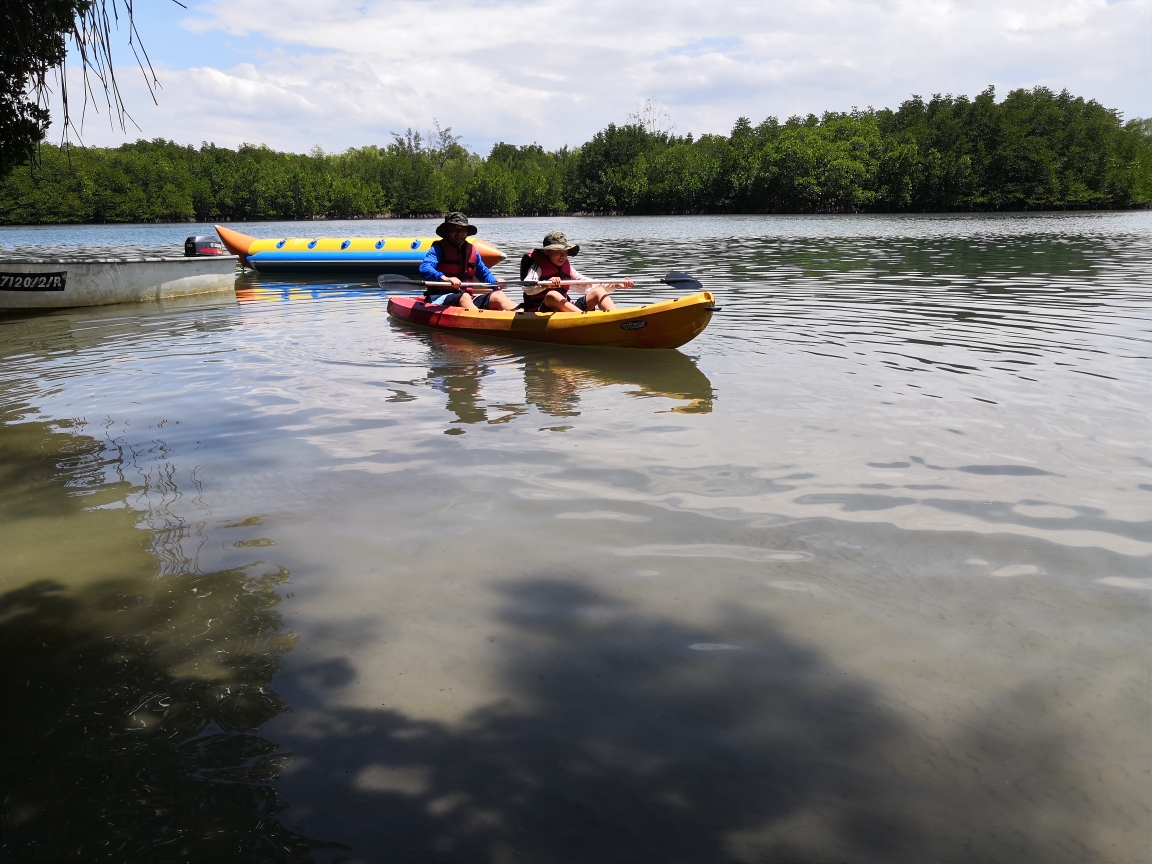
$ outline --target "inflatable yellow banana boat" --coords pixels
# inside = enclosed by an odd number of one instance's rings
[[[393,274],[416,276],[420,265],[436,237],[412,238],[304,238],[258,239],[221,226],[215,226],[221,240],[230,253],[239,257],[241,264],[261,273],[356,274]],[[469,238],[486,265],[492,268],[506,257],[497,247],[475,238]]]

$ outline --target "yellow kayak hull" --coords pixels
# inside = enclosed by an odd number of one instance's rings
[[[716,309],[715,298],[710,292],[701,292],[684,297],[631,308],[586,313],[470,311],[457,307],[446,307],[428,304],[416,297],[393,297],[389,299],[388,313],[398,320],[459,334],[470,334],[552,344],[587,346],[672,349],[688,343],[704,330]]]

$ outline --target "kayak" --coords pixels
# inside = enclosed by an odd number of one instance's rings
[[[387,311],[397,320],[460,334],[469,334],[566,345],[641,348],[676,348],[689,342],[704,330],[716,310],[715,297],[709,292],[700,292],[680,298],[631,308],[586,313],[473,311],[424,303],[420,297],[400,296],[389,297]]]
[[[258,239],[221,226],[214,227],[228,251],[239,257],[241,264],[261,273],[273,274],[286,273],[398,275],[415,276],[435,237],[415,238],[300,238]],[[504,260],[505,254],[497,247],[475,238],[468,238],[486,265],[492,267]]]

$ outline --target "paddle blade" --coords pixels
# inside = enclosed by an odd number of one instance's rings
[[[409,288],[418,287],[423,288],[425,283],[421,280],[417,280],[407,276],[396,274],[383,274],[378,277],[378,284],[381,288],[396,287],[404,287]]]
[[[685,273],[673,271],[669,273],[659,281],[674,287],[689,289],[696,291],[704,290],[701,282],[694,277]]]

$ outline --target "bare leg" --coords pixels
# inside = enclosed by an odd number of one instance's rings
[[[611,311],[616,308],[611,296],[605,288],[601,287],[594,287],[589,289],[586,295],[587,300],[586,305],[589,311],[601,310],[602,311]]]
[[[581,309],[565,299],[563,295],[559,292],[554,290],[549,290],[545,296],[543,306],[551,311],[560,312],[571,312],[580,313]]]
[[[516,304],[501,290],[496,290],[491,293],[488,305],[488,310],[499,311],[510,311],[514,309]]]
[[[464,291],[461,296],[459,302],[459,306],[464,309],[471,311],[476,311],[477,307],[473,301],[471,295]]]

